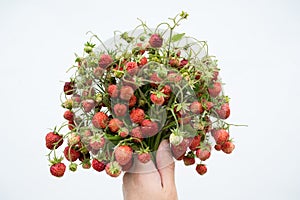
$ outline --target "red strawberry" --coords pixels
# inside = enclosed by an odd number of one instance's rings
[[[119,146],[115,149],[115,153],[114,151],[116,161],[121,165],[125,165],[126,164],[132,159],[133,151],[131,147],[127,145],[121,145],[123,146]]]
[[[65,147],[64,151],[64,155],[68,161],[74,162],[75,161],[80,157],[80,152],[76,151],[75,149],[71,148],[68,146],[66,147]]]
[[[165,100],[163,96],[164,95],[156,94],[152,93],[150,96],[151,101],[155,104],[157,105],[161,105],[159,106],[163,105],[163,104]]]
[[[139,143],[139,141],[143,139],[143,137],[142,133],[141,128],[139,125],[138,127],[136,127],[131,130],[131,134],[130,135],[134,138],[138,138],[133,140],[133,141],[137,143]]]
[[[146,163],[150,161],[151,160],[151,156],[149,152],[144,152],[139,154],[138,155],[138,160],[142,163]]]
[[[212,134],[216,142],[216,144],[217,144],[221,145],[227,141],[228,141],[229,137],[229,133],[226,130],[222,129],[218,129],[220,130],[216,130],[212,132]]]
[[[75,129],[76,126],[74,121],[68,121],[68,126],[69,130],[71,130]]]
[[[142,121],[141,126],[141,130],[144,137],[151,137],[157,134],[158,132],[158,124],[156,122],[152,122],[151,120],[146,119]]]
[[[172,83],[179,83],[182,79],[182,77],[179,73],[175,72],[169,72],[168,76],[167,74],[167,79]]]
[[[115,103],[113,110],[114,108],[114,112],[117,117],[120,117],[125,116],[125,115],[127,111],[127,106],[123,104],[118,104],[120,103],[116,104]]]
[[[119,129],[118,134],[122,137],[124,138],[128,136],[129,134],[129,132],[127,128],[123,127]]]
[[[96,151],[104,147],[105,143],[105,141],[104,137],[103,137],[98,134],[94,134],[96,135],[92,136],[89,142],[89,146],[94,150]]]
[[[106,163],[102,161],[100,161],[97,159],[93,159],[92,161],[92,165],[93,169],[99,172],[100,172],[104,170],[106,166]]]
[[[121,127],[125,124],[117,118],[114,118],[110,120],[108,125],[109,129],[113,132],[117,132],[120,128]]]
[[[234,149],[235,149],[235,145],[230,141],[225,142],[222,146],[222,151],[227,154],[231,154]]]
[[[73,132],[72,133],[68,135],[68,144],[69,146],[73,146],[79,143],[81,139],[80,136],[81,135],[76,134],[78,133]]]
[[[96,67],[93,71],[95,78],[102,78],[100,77],[104,74],[105,70],[104,69],[100,67]]]
[[[150,77],[151,82],[151,86],[154,87],[158,85],[156,84],[159,84],[162,80],[158,75],[157,73],[153,73]]]
[[[84,112],[88,113],[89,112],[95,107],[95,101],[92,99],[87,99],[82,101],[82,105]]]
[[[138,66],[136,62],[130,62],[126,63],[126,69],[131,76],[135,75],[138,71]]]
[[[143,57],[139,60],[141,61],[137,64],[141,67],[147,64],[148,62],[147,58],[145,57]]]
[[[201,139],[201,135],[198,135],[194,137],[189,147],[191,149],[189,150],[195,151],[200,145]]]
[[[196,170],[200,175],[204,175],[207,171],[207,169],[206,165],[202,164],[197,164],[196,169]]]
[[[71,99],[73,102],[73,107],[78,107],[80,105],[81,99],[80,95],[77,94],[73,94],[73,97],[72,95]]]
[[[162,46],[163,42],[163,38],[158,34],[152,34],[149,40],[149,43],[151,47],[156,48],[160,48]]]
[[[121,173],[121,169],[122,169],[118,162],[114,161],[109,163],[108,163],[105,168],[107,174],[112,177],[118,177]]]
[[[116,85],[109,85],[108,88],[108,93],[110,96],[110,97],[114,98],[118,97],[119,93],[119,91]]]
[[[70,82],[65,82],[64,87],[63,89],[65,94],[68,95],[70,95],[74,93],[75,87],[75,82],[71,80]]]
[[[129,106],[130,108],[134,106],[135,105],[137,101],[137,97],[134,95],[133,94],[129,101]]]
[[[50,172],[53,176],[58,177],[62,177],[64,175],[66,168],[65,164],[60,162],[61,163],[58,163],[51,165],[50,170]]]
[[[214,146],[215,150],[220,151],[222,149],[222,145],[217,144]]]
[[[122,86],[121,90],[120,91],[120,97],[122,100],[129,101],[132,96],[134,93],[134,91],[132,87],[128,86]]]
[[[213,76],[212,80],[216,81],[218,79],[219,71],[215,71],[213,72]]]
[[[203,108],[201,103],[197,101],[194,101],[190,106],[191,113],[192,112],[195,114],[199,114],[203,112]]]
[[[62,136],[57,133],[53,132],[49,132],[46,136],[45,138],[46,142],[46,147],[51,150],[55,147],[56,148],[57,148],[62,145],[63,141],[63,140]],[[56,143],[56,147],[55,145]]]
[[[106,128],[108,121],[108,117],[105,113],[101,112],[97,112],[99,113],[96,113],[93,117],[92,121],[93,125],[97,128]]]
[[[226,103],[222,105],[221,108],[216,110],[217,113],[220,119],[227,119],[230,115],[230,108],[228,103]]]
[[[137,109],[133,109],[130,114],[130,118],[133,123],[137,123],[139,124],[144,120],[145,116],[144,110],[140,109],[141,108],[135,108]]]
[[[104,54],[103,53],[100,57],[99,61],[99,65],[101,68],[105,68],[109,66],[113,61],[113,60],[110,55]]]
[[[188,64],[188,60],[184,59],[180,61],[180,67],[183,67]]]
[[[88,88],[84,90],[83,89],[82,96],[87,97],[91,97],[95,95],[95,89],[92,87]]]
[[[171,148],[173,155],[175,159],[179,160],[183,159],[184,156],[186,151],[187,151],[187,147],[189,146],[189,141],[185,138],[179,145],[175,145],[171,144]]]
[[[189,152],[186,156],[183,157],[184,164],[187,166],[192,165],[195,163],[195,156],[193,152]]]
[[[202,149],[200,148],[196,150],[196,156],[202,161],[203,161],[207,160],[210,156],[211,155],[210,150],[209,150],[205,148]]]
[[[180,66],[180,63],[178,59],[173,58],[169,60],[169,63],[171,67],[176,68]]]
[[[74,113],[72,111],[68,110],[67,109],[64,113],[63,117],[67,120],[70,121],[74,120]]]
[[[213,86],[208,88],[208,91],[211,97],[217,97],[220,93],[222,89],[221,84],[220,82],[214,82]]]
[[[214,105],[213,103],[204,99],[203,102],[204,108],[209,111]]]
[[[165,85],[161,91],[162,93],[168,96],[170,96],[170,95],[172,91],[171,87],[169,85]]]

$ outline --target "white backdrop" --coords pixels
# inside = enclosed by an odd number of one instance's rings
[[[209,42],[210,53],[217,56],[221,69],[221,76],[226,83],[225,90],[231,98],[232,115],[228,122],[248,124],[249,128],[232,128],[232,134],[235,139],[236,150],[229,156],[215,151],[208,163],[208,173],[202,177],[196,174],[194,167],[187,168],[178,162],[176,166],[176,180],[180,199],[204,199],[215,200],[220,199],[241,200],[284,199],[293,200],[300,199],[300,177],[299,173],[300,163],[299,149],[300,133],[298,129],[300,93],[299,84],[300,10],[300,4],[297,0],[232,1],[173,0],[129,1],[60,1],[56,0],[42,1],[0,0],[0,49],[1,133],[0,200],[28,199],[32,200],[69,199],[122,199],[121,186],[122,178],[112,179],[104,173],[99,174],[91,170],[86,171],[80,170],[75,173],[67,172],[61,180],[50,175],[46,156],[47,151],[44,145],[44,138],[49,129],[63,121],[59,98],[63,83],[70,75],[65,73],[66,69],[74,63],[74,52],[81,52],[83,45],[89,38],[84,34],[90,30],[96,33],[104,40],[109,39],[115,30],[128,31],[138,24],[137,17],[144,19],[151,27],[183,10],[187,11],[191,16],[176,30]]]

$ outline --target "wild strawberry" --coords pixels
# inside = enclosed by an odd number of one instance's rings
[[[146,119],[142,121],[141,126],[141,130],[144,138],[145,137],[151,137],[157,134],[158,132],[158,124],[156,122],[152,122],[151,120]]]
[[[180,67],[183,67],[188,64],[188,60],[184,59],[180,61]]]
[[[157,73],[153,73],[150,77],[151,85],[153,87],[157,86],[157,84],[159,84],[162,80],[163,79],[159,77]]]
[[[93,117],[92,122],[92,124],[95,126],[93,127],[100,128],[106,128],[108,121],[108,117],[105,113],[101,112],[96,113]]]
[[[110,176],[113,177],[118,177],[121,173],[121,169],[122,169],[118,162],[114,161],[109,163],[108,163],[105,168],[106,173]]]
[[[189,152],[186,156],[183,157],[184,164],[187,166],[192,165],[195,163],[195,156],[193,152]]]
[[[214,146],[215,150],[220,151],[222,149],[222,145],[218,144],[217,144]]]
[[[130,86],[122,86],[121,90],[120,91],[120,97],[122,100],[129,101],[132,96],[134,92],[133,88]]]
[[[72,111],[68,110],[67,109],[64,113],[63,117],[67,120],[70,121],[74,120],[74,113]]]
[[[151,160],[151,156],[149,152],[142,152],[144,153],[139,153],[138,156],[138,160],[142,163],[146,163],[150,161]]]
[[[190,106],[191,113],[192,112],[195,114],[199,114],[203,112],[203,108],[201,103],[197,101],[194,101]]]
[[[182,76],[179,74],[175,72],[169,72],[169,74],[167,76],[167,80],[168,80],[172,83],[178,83],[182,80]]]
[[[165,85],[161,91],[162,93],[168,96],[170,96],[170,95],[172,91],[171,87],[169,85]]]
[[[76,94],[73,94],[72,98],[71,96],[71,100],[73,101],[73,107],[76,108],[80,105],[81,99],[80,95]]]
[[[116,161],[121,165],[125,165],[126,164],[132,159],[133,151],[131,147],[127,145],[121,145],[123,146],[119,146],[115,149],[115,153],[114,151]]]
[[[94,88],[93,87],[89,87],[91,88],[88,88],[82,91],[82,96],[85,97],[91,97],[95,96],[95,92],[96,93]]]
[[[103,53],[100,57],[99,61],[99,65],[101,68],[105,68],[109,66],[109,65],[113,63],[113,60],[110,55],[104,54]]]
[[[90,169],[91,165],[91,164],[89,160],[82,162],[82,168],[85,169]]]
[[[139,50],[139,54],[142,55],[145,53],[145,50],[142,43],[137,43],[137,46]]]
[[[163,38],[158,34],[152,34],[149,40],[149,43],[151,47],[156,48],[160,48],[162,46],[163,42]]]
[[[127,63],[126,64],[126,69],[128,73],[132,76],[136,74],[138,71],[138,66],[136,62],[129,62]]]
[[[230,115],[230,108],[228,103],[226,103],[222,105],[221,108],[216,110],[217,113],[220,119],[227,119]]]
[[[134,106],[135,105],[137,101],[137,97],[134,95],[133,94],[129,101],[129,106],[130,108]]]
[[[113,108],[114,112],[117,117],[120,117],[125,116],[125,115],[127,111],[127,106],[123,104],[118,104],[120,103],[116,104],[115,104]]]
[[[165,100],[163,95],[158,93],[159,94],[154,94],[153,92],[150,96],[151,101],[155,104],[157,105],[161,105],[159,106],[163,105],[163,104]]]
[[[92,136],[89,142],[89,145],[92,149],[97,151],[98,150],[104,147],[105,143],[105,141],[104,137],[103,137],[99,134],[94,134],[96,135]]]
[[[128,136],[129,134],[129,132],[127,128],[123,127],[121,127],[118,132],[119,135],[124,138]]]
[[[227,141],[228,141],[229,137],[229,133],[226,130],[222,129],[218,129],[220,130],[216,130],[212,132],[212,136],[213,136],[216,142],[216,144],[217,144],[221,145]]]
[[[82,101],[82,106],[85,113],[87,113],[91,111],[95,106],[95,101],[92,99],[87,99]]]
[[[60,146],[62,145],[63,141],[63,140],[62,136],[55,132],[49,132],[46,136],[45,138],[46,142],[46,147],[51,150],[54,148],[56,149]]]
[[[142,130],[141,132],[141,127],[139,126],[137,127],[136,127],[132,129],[130,135],[134,138],[138,138],[133,140],[133,141],[137,143],[139,143],[139,141],[143,139]]]
[[[64,151],[64,155],[67,160],[73,162],[77,160],[80,156],[80,152],[76,151],[75,149],[71,148],[68,146],[66,147],[65,147]]]
[[[178,122],[181,124],[185,125],[190,123],[191,121],[191,116],[187,114],[185,115],[183,115],[179,116],[178,114]]]
[[[206,165],[202,164],[197,164],[196,169],[196,170],[200,175],[204,175],[207,171],[207,169]]]
[[[61,163],[58,163],[51,165],[50,170],[50,172],[53,176],[58,177],[62,177],[64,175],[66,168],[65,164],[60,162]]]
[[[211,154],[209,149],[204,148],[200,148],[196,150],[196,156],[202,161],[204,161],[208,159],[209,158]]]
[[[169,61],[170,66],[174,68],[175,68],[179,67],[180,63],[178,59],[174,58],[171,58]]]
[[[209,110],[215,105],[213,103],[204,99],[203,102],[202,102],[205,109],[206,110],[210,111]]]
[[[70,95],[74,93],[75,87],[75,83],[72,79],[70,82],[65,82],[64,87],[63,89],[65,94],[68,95]]]
[[[76,127],[76,125],[74,121],[68,121],[68,126],[69,130],[74,130]]]
[[[135,123],[139,124],[144,120],[145,116],[144,110],[140,109],[141,108],[135,108],[137,109],[133,109],[130,113],[130,118],[133,123]]]
[[[196,135],[198,136],[195,136],[190,144],[190,147],[189,145],[190,150],[195,151],[200,145],[201,139],[201,135]]]
[[[119,91],[117,86],[115,85],[109,85],[108,88],[108,95],[109,93],[110,97],[115,98],[117,98],[119,94]]]
[[[227,154],[231,154],[234,149],[235,149],[235,145],[230,141],[225,142],[222,146],[222,151]]]
[[[120,128],[121,127],[125,124],[117,118],[114,118],[110,120],[108,125],[109,129],[113,132],[117,132]]]
[[[76,134],[78,133],[73,132],[72,133],[68,135],[68,144],[69,146],[73,146],[79,143],[80,141],[80,135]]]
[[[211,97],[217,97],[220,93],[222,89],[221,84],[220,82],[214,82],[212,86],[208,88],[208,91]]]
[[[181,143],[177,145],[175,145],[171,144],[171,148],[174,158],[178,160],[182,160],[189,145],[189,141],[185,138],[186,139],[183,139]]]
[[[94,158],[92,161],[92,168],[97,171],[100,172],[104,170],[106,166],[106,163],[102,161],[98,161],[100,160]]]
[[[215,81],[218,79],[219,71],[218,70],[213,72],[213,76],[212,80]]]
[[[93,71],[93,73],[96,79],[97,78],[101,78],[102,74],[103,75],[105,71],[104,69],[100,67],[96,67]]]
[[[141,61],[137,64],[141,67],[147,64],[148,62],[147,58],[145,57],[143,57],[139,60]]]

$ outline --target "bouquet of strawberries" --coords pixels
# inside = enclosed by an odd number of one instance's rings
[[[85,169],[92,168],[98,172],[105,171],[109,175],[116,178],[123,171],[130,171],[135,159],[144,164],[154,159],[160,142],[165,139],[169,140],[173,157],[177,160],[183,160],[185,165],[194,165],[197,158],[196,170],[201,176],[208,170],[203,162],[209,158],[213,149],[229,154],[234,150],[235,146],[230,138],[229,131],[230,124],[223,121],[230,116],[229,98],[224,95],[216,58],[208,54],[207,43],[174,31],[181,21],[187,18],[188,14],[185,11],[170,19],[172,23],[161,23],[155,29],[151,29],[143,22],[132,31],[115,34],[114,38],[105,44],[96,35],[92,34],[91,39],[84,46],[84,52],[82,56],[76,55],[75,65],[71,68],[75,71],[69,81],[64,84],[62,95],[62,107],[66,109],[63,116],[66,120],[60,127],[56,127],[46,135],[46,147],[50,150],[48,157],[51,164],[50,171],[53,176],[60,177],[64,175],[66,167],[62,159],[69,161],[68,169],[75,172],[79,164]],[[57,150],[66,142],[61,152],[65,156],[57,157]],[[96,39],[100,43],[98,47],[92,41]],[[162,29],[162,25],[167,27]]]

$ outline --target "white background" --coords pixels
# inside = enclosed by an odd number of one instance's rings
[[[0,196],[1,200],[29,199],[33,200],[68,199],[122,199],[121,186],[123,178],[112,179],[104,173],[99,174],[91,170],[85,171],[81,169],[75,173],[67,172],[63,178],[59,179],[52,177],[49,172],[44,137],[48,130],[63,121],[59,98],[63,83],[71,75],[64,72],[73,64],[75,52],[81,52],[84,44],[89,38],[84,34],[90,30],[96,33],[104,40],[111,38],[114,30],[128,31],[138,25],[137,16],[145,21],[152,27],[183,10],[187,11],[191,16],[176,30],[209,42],[210,53],[217,56],[226,91],[231,98],[232,115],[228,122],[248,124],[248,128],[232,128],[232,135],[235,139],[236,149],[232,155],[226,155],[215,151],[208,163],[208,173],[202,177],[196,174],[194,167],[184,167],[182,163],[176,163],[176,181],[180,199],[238,200],[243,199],[284,199],[293,200],[300,199],[300,164],[299,147],[300,137],[299,124],[300,116],[299,111],[300,93],[299,84],[300,8],[300,3],[295,0],[235,1],[231,0],[207,1],[178,0],[166,1],[157,0],[145,1],[60,1],[56,0],[46,1],[32,1],[0,0],[0,66],[1,116]]]

